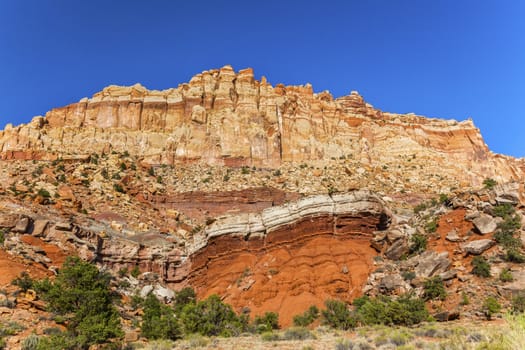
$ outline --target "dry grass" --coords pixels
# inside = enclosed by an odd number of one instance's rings
[[[194,337],[171,343],[151,343],[141,348],[146,350],[189,349],[254,350],[279,349],[288,350],[306,349],[327,350],[385,349],[476,350],[516,350],[523,349],[525,342],[525,315],[508,315],[504,319],[490,322],[468,323],[459,322],[422,324],[414,328],[377,326],[371,327],[364,327],[348,332],[335,331],[320,327],[311,331],[315,338],[302,340],[285,340],[285,330],[278,332],[277,340],[264,339],[260,336],[254,335],[249,335],[233,338],[216,338]],[[134,348],[139,349],[141,345],[135,344]]]

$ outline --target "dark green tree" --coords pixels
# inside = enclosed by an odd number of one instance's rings
[[[490,270],[490,266],[486,259],[484,257],[480,256],[475,256],[472,260],[471,264],[473,265],[472,273],[477,276],[487,278],[491,276]]]
[[[279,316],[277,313],[273,312],[267,312],[262,316],[256,316],[253,323],[256,327],[257,331],[261,333],[264,332],[275,330],[280,328],[279,323]]]
[[[423,298],[426,300],[435,300],[433,299],[445,300],[447,294],[444,285],[443,280],[439,276],[435,276],[426,280],[423,285],[424,291]]]
[[[196,294],[192,287],[185,287],[176,293],[174,301],[174,307],[176,314],[180,314],[185,306],[189,304],[194,304],[196,301]]]
[[[322,319],[323,323],[337,329],[347,330],[356,327],[356,321],[348,308],[346,303],[338,300],[326,300],[325,303],[326,309],[322,310]]]
[[[174,312],[171,308],[163,304],[151,293],[150,293],[143,302],[143,308],[144,314],[142,319],[141,332],[143,336],[149,339],[166,339],[175,340],[181,338],[182,333]]]
[[[319,319],[319,310],[316,305],[312,305],[311,307],[302,314],[297,315],[293,317],[293,321],[294,325],[300,327],[304,327],[308,326],[314,322],[318,317]]]
[[[108,342],[108,340],[122,337],[123,333],[121,328],[119,316],[113,304],[113,296],[109,290],[110,275],[99,271],[96,266],[83,261],[77,257],[68,257],[53,283],[48,280],[34,285],[43,294],[43,298],[48,304],[49,310],[61,316],[66,322],[68,336],[74,339],[76,346],[81,349],[85,349],[94,344],[100,344]]]
[[[232,336],[240,334],[244,330],[243,322],[235,313],[230,305],[223,303],[217,295],[212,295],[206,299],[195,303],[189,303],[183,308],[181,316],[181,322],[186,333],[198,333],[207,336]]]

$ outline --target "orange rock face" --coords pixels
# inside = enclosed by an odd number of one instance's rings
[[[381,164],[401,156],[417,155],[437,159],[445,154],[444,167],[456,172],[460,162],[474,183],[478,177],[494,176],[504,180],[522,177],[525,163],[508,157],[496,156],[489,151],[478,130],[470,120],[461,122],[433,119],[412,115],[402,115],[382,112],[368,104],[355,92],[335,100],[328,92],[314,93],[311,86],[272,86],[264,79],[255,81],[252,69],[244,69],[237,73],[229,66],[195,75],[187,84],[163,91],[150,91],[139,85],[129,87],[109,86],[89,99],[49,111],[45,117],[35,117],[31,123],[16,127],[10,127],[0,133],[0,154],[3,159],[50,159],[68,154],[107,152],[113,150],[139,155],[152,164],[170,164],[196,161],[220,165],[277,167],[284,162],[300,162],[310,160],[328,160],[333,157],[351,156],[364,162]]]
[[[332,217],[319,217],[314,219],[308,219],[272,233],[264,240],[245,240],[229,236],[220,237],[210,242],[203,250],[192,256],[188,282],[195,287],[200,296],[207,296],[215,293],[221,296],[237,310],[249,308],[253,316],[269,311],[279,312],[282,326],[290,326],[293,316],[303,312],[311,305],[322,306],[326,299],[334,298],[349,301],[362,294],[362,289],[373,267],[372,259],[377,253],[370,246],[369,236],[364,229],[359,235],[337,235],[333,233],[334,223]],[[373,227],[376,219],[364,218],[354,218],[349,224],[358,227]]]

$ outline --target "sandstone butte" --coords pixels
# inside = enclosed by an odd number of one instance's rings
[[[327,92],[315,93],[310,85],[298,86],[270,85],[264,77],[258,82],[250,68],[236,72],[229,66],[195,75],[187,84],[163,91],[150,91],[138,84],[130,87],[109,86],[93,96],[34,118],[28,125],[8,126],[0,134],[0,161],[9,171],[8,183],[21,193],[26,186],[18,175],[25,166],[28,174],[34,160],[47,164],[56,159],[82,163],[90,154],[128,153],[142,165],[135,174],[125,176],[121,183],[127,186],[127,193],[109,201],[104,177],[96,178],[97,185],[86,190],[79,179],[55,187],[56,169],[44,168],[39,184],[65,202],[64,207],[48,210],[44,205],[12,201],[5,186],[1,206],[4,213],[0,226],[18,234],[32,234],[21,240],[25,245],[40,239],[40,247],[57,246],[64,252],[99,262],[115,271],[136,266],[143,272],[155,272],[162,282],[175,289],[188,285],[195,287],[200,297],[217,293],[239,311],[246,307],[256,314],[272,311],[280,312],[282,325],[289,325],[293,315],[300,313],[313,304],[320,306],[328,298],[351,300],[362,293],[375,269],[374,257],[399,237],[408,238],[407,219],[393,214],[388,202],[412,189],[417,194],[447,176],[464,189],[479,187],[485,178],[495,178],[499,183],[512,182],[512,197],[523,203],[525,160],[491,153],[471,120],[461,122],[383,112],[366,103],[357,92],[335,99]],[[198,165],[236,169],[245,166],[269,170],[289,169],[268,186],[251,185],[250,178],[259,176],[257,172],[233,184],[239,188],[226,188],[222,174],[216,179],[188,186],[180,179],[162,192],[147,191],[140,185],[147,178],[141,168],[174,165],[177,170]],[[364,188],[346,190],[342,193],[319,193],[320,174],[329,172],[333,164],[340,178],[365,174]],[[373,179],[380,171],[384,182],[393,181],[394,165],[396,170],[414,175],[414,185],[405,183],[400,190],[376,194]],[[76,211],[74,223],[69,222],[72,212],[58,213],[75,201],[93,208],[87,217]],[[151,229],[131,234],[133,218],[149,216]],[[282,177],[290,177],[296,172],[295,187],[274,188]],[[194,226],[170,219],[167,210],[183,213]],[[459,209],[458,225],[470,231],[472,224],[464,223],[465,209]],[[340,162],[359,166],[368,170],[337,168]],[[440,255],[443,269],[438,271],[446,273],[450,264],[445,256]],[[107,217],[122,218],[122,224],[108,225]],[[427,185],[422,175],[440,176]],[[165,232],[186,232],[179,237],[166,236]],[[63,255],[51,250],[47,256],[58,255],[63,262]],[[308,180],[312,189],[300,190]],[[177,230],[159,230],[173,224]],[[448,227],[452,221],[441,224]]]
[[[484,178],[491,177],[501,181],[522,179],[525,168],[525,160],[494,154],[488,148],[471,120],[461,121],[433,119],[410,114],[397,114],[383,112],[366,103],[357,92],[336,99],[328,92],[314,93],[311,85],[298,86],[270,85],[264,77],[259,81],[255,80],[252,68],[241,70],[237,73],[229,65],[219,69],[205,71],[194,76],[189,83],[163,91],[150,91],[138,84],[129,87],[109,86],[89,99],[85,97],[76,103],[49,111],[44,117],[37,116],[28,124],[15,127],[8,125],[0,134],[0,154],[3,159],[50,159],[77,155],[81,153],[122,152],[127,151],[151,164],[175,164],[197,162],[214,165],[267,167],[276,168],[287,162],[320,161],[349,156],[365,164],[384,164],[401,156],[428,157],[443,171],[458,175],[467,184],[479,185]]]

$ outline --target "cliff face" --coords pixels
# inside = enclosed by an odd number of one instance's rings
[[[193,77],[188,84],[162,91],[150,91],[139,85],[128,87],[109,86],[89,99],[47,112],[46,117],[35,117],[30,124],[6,128],[0,135],[0,154],[3,159],[51,159],[61,156],[118,151],[140,156],[149,164],[165,164],[200,162],[213,165],[278,167],[284,162],[297,162],[323,160],[342,157],[350,157],[371,164],[379,164],[393,160],[401,156],[421,156],[431,158],[457,173],[458,163],[461,172],[472,180],[481,176],[497,176],[506,180],[522,176],[525,165],[510,158],[493,155],[484,143],[479,131],[470,120],[461,122],[431,119],[413,115],[402,115],[382,112],[367,104],[357,92],[334,100],[328,92],[314,93],[311,86],[271,86],[264,77],[261,81],[255,80],[252,69],[245,69],[236,73],[229,65],[220,69],[207,71]]]
[[[349,301],[360,294],[374,266],[372,259],[377,253],[369,244],[376,233],[385,231],[391,223],[392,215],[381,199],[371,192],[362,190],[343,194],[310,196],[284,205],[270,207],[258,212],[224,216],[207,226],[186,242],[180,242],[172,237],[153,233],[127,237],[93,221],[86,222],[82,225],[68,221],[56,222],[49,218],[18,214],[0,218],[0,228],[13,232],[6,244],[10,251],[25,255],[35,262],[49,266],[53,261],[30,246],[42,246],[44,241],[57,245],[62,251],[77,254],[84,259],[94,261],[116,272],[124,268],[130,270],[136,266],[142,271],[157,274],[161,281],[176,289],[186,285],[193,285],[200,297],[216,293],[220,295],[237,310],[247,307],[256,315],[269,311],[280,312],[282,325],[290,325],[292,317],[314,304],[321,307],[325,299],[336,298]]]

